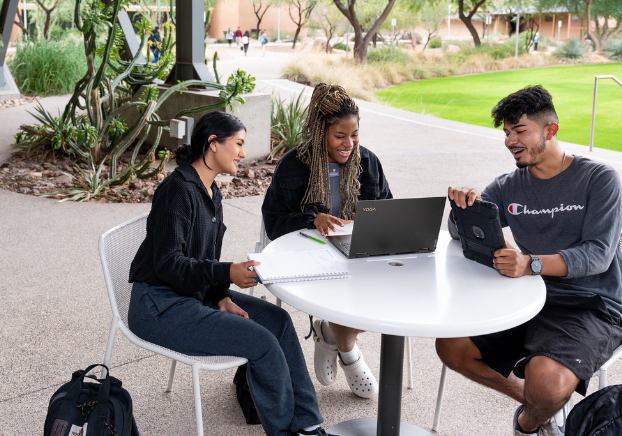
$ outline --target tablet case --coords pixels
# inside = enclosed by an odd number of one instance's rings
[[[499,218],[499,210],[496,204],[489,202],[479,200],[475,200],[474,204],[463,209],[457,206],[454,201],[450,200],[450,203],[454,218],[456,222],[464,256],[469,259],[493,268],[494,251],[506,247]]]

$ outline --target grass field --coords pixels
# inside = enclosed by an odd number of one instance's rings
[[[559,140],[589,146],[594,77],[596,75],[613,75],[622,81],[622,63],[608,64],[552,67],[507,71],[466,76],[432,79],[399,85],[376,93],[378,99],[388,105],[410,111],[481,126],[492,127],[491,110],[498,101],[507,95],[528,85],[542,84],[551,94],[560,120]],[[599,81],[594,146],[618,151],[622,151],[622,88],[609,79]]]

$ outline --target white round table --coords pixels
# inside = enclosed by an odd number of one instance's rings
[[[428,432],[406,423],[400,424],[404,345],[404,337],[466,337],[502,331],[519,325],[534,317],[544,305],[546,294],[545,284],[540,276],[527,276],[516,279],[500,275],[497,271],[467,259],[463,256],[459,241],[452,240],[447,232],[441,230],[436,253],[430,253],[348,259],[347,264],[353,276],[348,279],[285,283],[266,285],[270,292],[293,307],[311,315],[345,326],[382,334],[378,408],[378,418],[351,420],[328,429],[341,436],[389,436],[432,435]],[[345,259],[343,255],[330,244],[323,245],[293,232],[272,241],[263,252],[289,251],[326,248]],[[307,234],[323,240],[317,230],[307,230]]]

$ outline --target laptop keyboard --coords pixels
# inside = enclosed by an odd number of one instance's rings
[[[345,248],[345,249],[349,251],[348,252],[350,251],[351,243],[340,243],[341,246]]]
[[[487,256],[494,257],[494,251],[487,246],[475,242],[467,239],[466,241],[467,243],[467,247],[472,250],[478,252]]]

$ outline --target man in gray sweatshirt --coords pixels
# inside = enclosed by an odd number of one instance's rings
[[[466,187],[449,187],[449,196],[459,207],[466,208],[479,198],[494,203],[499,207],[501,224],[509,227],[519,248],[509,247],[496,251],[494,265],[500,274],[512,277],[541,273],[547,289],[547,298],[542,311],[527,323],[503,332],[468,338],[437,339],[436,346],[440,358],[450,368],[477,382],[510,396],[522,404],[514,415],[514,435],[563,435],[566,414],[571,406],[572,391],[585,395],[590,378],[622,342],[622,258],[619,247],[622,224],[621,184],[619,175],[610,166],[579,156],[566,155],[557,142],[559,122],[549,93],[540,86],[525,88],[501,100],[492,111],[495,127],[503,125],[506,146],[516,161],[517,170],[497,178],[479,194],[477,190]],[[453,238],[458,238],[456,225],[450,216],[449,228]]]

